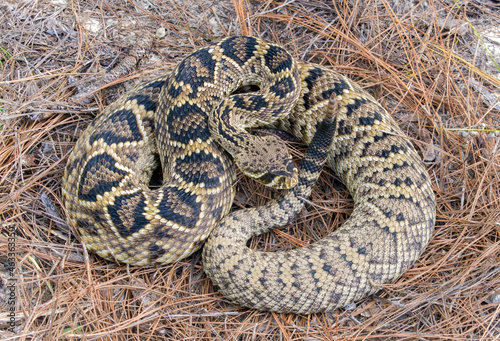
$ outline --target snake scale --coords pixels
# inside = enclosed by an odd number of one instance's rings
[[[341,75],[323,67],[298,61],[280,47],[252,37],[238,36],[224,39],[194,52],[181,61],[171,74],[137,88],[104,110],[83,133],[69,157],[62,184],[62,193],[69,224],[78,230],[85,247],[105,258],[135,265],[164,264],[185,258],[200,247],[208,237],[203,252],[204,269],[223,294],[235,303],[256,309],[281,312],[311,313],[332,310],[346,305],[380,289],[381,285],[395,280],[417,260],[431,238],[435,221],[435,200],[428,173],[413,146],[386,110],[358,85]],[[354,209],[349,219],[332,234],[306,247],[273,253],[249,249],[246,244],[249,238],[289,222],[301,210],[319,171],[316,167],[314,172],[303,164],[320,164],[320,158],[307,163],[308,151],[297,170],[283,142],[274,136],[260,136],[251,132],[252,128],[271,127],[287,132],[309,145],[327,114],[334,115],[333,141],[326,163],[347,187],[354,201]],[[267,185],[281,189],[278,197],[263,206],[229,213],[233,198],[236,166],[246,174]],[[162,165],[163,186],[152,189],[149,181],[158,162]]]

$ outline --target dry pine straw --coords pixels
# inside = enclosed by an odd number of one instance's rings
[[[104,337],[111,339],[275,339],[412,339],[491,340],[500,335],[500,203],[499,110],[487,99],[498,90],[499,82],[490,74],[498,72],[474,29],[500,22],[493,1],[289,1],[285,3],[268,1],[107,1],[72,2],[63,0],[30,2],[0,1],[1,120],[0,141],[0,261],[6,265],[8,232],[14,226],[16,249],[16,326],[13,334],[7,322],[9,272],[5,266],[0,271],[0,336],[8,338],[19,334],[30,339],[83,339]],[[128,268],[87,254],[66,224],[60,198],[61,177],[67,156],[77,137],[103,107],[139,81],[165,72],[189,52],[211,40],[234,34],[254,34],[282,45],[299,58],[327,65],[359,81],[394,114],[422,155],[430,172],[437,199],[437,224],[435,234],[418,263],[395,284],[385,286],[381,292],[347,308],[329,313],[305,316],[256,312],[234,306],[221,297],[203,273],[199,253],[181,262],[158,268]],[[253,240],[251,245],[275,252],[304,245],[325,236],[347,219],[353,203],[343,186],[327,171],[320,181],[309,206],[294,224]],[[240,177],[235,206],[244,207],[265,203],[272,193]],[[116,80],[108,79],[101,71],[138,53],[136,47],[146,34],[152,37],[153,44],[145,47],[139,62]],[[72,96],[86,89],[95,93],[85,101],[74,101]],[[84,87],[88,79],[95,87]],[[74,80],[79,88],[67,86]],[[119,84],[104,91],[96,90]]]

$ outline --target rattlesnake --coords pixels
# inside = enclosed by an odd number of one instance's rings
[[[69,158],[63,179],[63,197],[70,225],[77,228],[86,247],[104,257],[135,265],[163,264],[184,258],[200,247],[218,221],[228,214],[234,194],[235,169],[230,157],[218,144],[229,152],[240,169],[263,183],[287,190],[278,201],[273,201],[264,207],[240,211],[227,216],[209,239],[203,253],[205,271],[226,296],[240,304],[258,309],[309,313],[343,306],[379,289],[381,284],[395,280],[415,262],[429,241],[435,222],[435,200],[428,174],[413,146],[392,118],[375,99],[350,80],[326,68],[297,61],[280,47],[252,37],[231,37],[203,48],[186,57],[170,75],[141,86],[106,109],[83,133]],[[354,210],[348,221],[331,235],[307,247],[285,252],[267,253],[247,248],[246,243],[250,237],[289,220],[303,205],[305,190],[291,159],[282,142],[274,136],[263,137],[248,133],[249,128],[271,127],[286,131],[310,145],[319,123],[324,119],[330,99],[337,101],[333,145],[327,164],[346,185],[354,200]],[[156,152],[163,167],[163,186],[155,191],[147,188],[155,165]],[[239,93],[250,86],[259,90],[248,93]]]

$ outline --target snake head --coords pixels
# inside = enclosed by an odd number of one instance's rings
[[[263,185],[277,189],[286,189],[293,188],[298,182],[298,171],[284,142],[279,138],[272,136],[257,137],[245,148],[243,148],[234,156],[235,162],[239,169],[247,176],[254,179]]]

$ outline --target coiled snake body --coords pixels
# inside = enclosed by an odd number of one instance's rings
[[[104,257],[135,265],[163,264],[184,258],[200,247],[218,221],[225,217],[214,231],[204,247],[203,258],[205,271],[225,296],[239,304],[262,310],[308,313],[330,310],[341,307],[378,290],[381,284],[395,280],[415,262],[429,241],[434,227],[435,201],[428,174],[411,143],[388,113],[369,95],[356,84],[331,70],[297,61],[281,48],[252,37],[231,37],[203,48],[186,57],[169,76],[142,86],[109,107],[82,134],[69,158],[63,179],[63,197],[70,225],[77,228],[86,247]],[[248,128],[273,127],[289,132],[306,144],[310,143],[332,100],[336,102],[333,144],[327,163],[346,185],[354,200],[354,209],[350,219],[332,234],[306,247],[285,252],[269,253],[247,248],[246,243],[250,237],[287,222],[300,210],[314,180],[313,174],[301,168],[299,175],[283,143],[274,136],[262,137],[248,133]],[[228,214],[233,199],[234,165],[225,150],[230,153],[240,170],[261,182],[285,190],[280,197],[264,206]],[[155,154],[159,154],[164,184],[158,189],[149,189],[149,183],[155,164]],[[242,94],[238,89],[258,86],[258,91]]]

